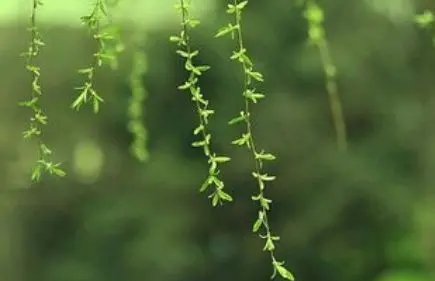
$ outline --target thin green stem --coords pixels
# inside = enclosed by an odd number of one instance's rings
[[[337,140],[337,146],[339,151],[347,151],[347,136],[345,120],[343,112],[341,100],[338,92],[338,88],[336,79],[335,74],[335,67],[332,61],[329,50],[327,40],[319,43],[318,46],[319,51],[321,60],[324,66],[326,83],[326,90],[328,94],[334,127],[335,129]]]
[[[336,67],[333,62],[328,45],[323,24],[324,20],[324,15],[323,11],[314,0],[307,0],[305,4],[306,5],[304,15],[308,22],[308,35],[310,42],[318,48],[319,53],[325,76],[325,84],[328,95],[332,118],[337,140],[337,146],[339,151],[346,151],[348,146],[347,141],[347,136],[345,120],[343,112],[341,100],[338,92],[338,88],[336,78]]]

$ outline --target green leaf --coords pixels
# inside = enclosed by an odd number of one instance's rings
[[[31,179],[32,181],[36,181],[36,182],[40,180],[41,176],[41,166],[39,165],[37,165],[34,169],[32,173]]]
[[[200,66],[196,66],[195,68],[201,72],[201,73],[206,71],[210,69],[210,66],[206,65],[202,65]]]
[[[235,145],[242,146],[246,144],[249,148],[250,146],[249,142],[250,134],[248,133],[244,134],[242,134],[242,136],[238,139],[232,141],[231,143]]]
[[[211,184],[213,180],[214,176],[212,175],[210,176],[205,180],[200,189],[200,192],[202,192],[206,190]]]
[[[188,58],[190,57],[190,54],[189,53],[182,50],[176,50],[176,53],[180,55],[181,57]]]
[[[276,158],[273,154],[269,153],[268,153],[260,152],[262,153],[257,153],[255,154],[255,158],[261,160],[265,160],[269,161],[277,159]]]
[[[40,148],[43,154],[47,155],[51,155],[52,153],[52,152],[45,144],[42,144],[41,143]]]
[[[247,74],[248,75],[254,79],[260,82],[264,82],[263,75],[259,72],[252,71],[248,69],[246,72]]]
[[[260,93],[256,93],[255,90],[247,89],[243,94],[243,96],[249,99],[254,103],[257,103],[258,99],[261,99],[265,97],[265,95]]]
[[[273,201],[264,197],[262,197],[258,200],[260,201],[260,205],[267,210],[271,209],[270,208],[270,205],[269,204]]]
[[[274,273],[271,278],[275,278],[274,277],[276,274],[277,271],[281,277],[288,280],[293,281],[294,281],[294,277],[292,273],[287,269],[283,266],[284,262],[278,262],[274,260],[273,262],[274,270],[275,270]]]
[[[200,147],[205,145],[205,141],[203,140],[201,141],[196,141],[192,143],[192,146],[195,147]]]
[[[254,224],[253,225],[253,226],[252,230],[254,233],[258,231],[262,224],[263,223],[263,219],[264,215],[262,211],[259,211],[258,213],[258,217]]]
[[[220,198],[221,199],[225,201],[231,202],[232,200],[233,202],[233,199],[229,194],[225,192],[221,189],[220,188],[217,192]]]
[[[253,178],[257,178],[263,181],[272,181],[276,179],[276,177],[274,176],[270,176],[266,173],[262,174],[259,174],[255,172],[254,172],[251,174],[255,177]]]
[[[233,14],[236,10],[236,6],[232,4],[228,4],[227,7],[228,7],[226,11],[228,14]]]
[[[195,27],[200,24],[200,21],[195,19],[189,19],[185,22],[192,28],[196,28]]]
[[[189,53],[189,58],[192,58],[198,55],[200,53],[198,52],[200,51],[196,50]]]
[[[38,128],[34,127],[31,128],[23,132],[23,136],[25,139],[29,138],[33,136],[37,136],[41,134],[41,132]]]
[[[215,207],[219,202],[219,197],[217,193],[214,193],[212,196],[212,205]]]
[[[229,157],[222,156],[219,156],[211,158],[217,163],[224,163],[229,161],[232,159]]]
[[[198,80],[196,78],[185,82],[183,85],[178,86],[178,89],[183,90],[187,89],[194,86],[197,82]]]
[[[233,125],[241,122],[246,120],[247,116],[244,112],[245,111],[241,111],[239,116],[232,119],[228,122],[229,125]]]
[[[46,125],[47,123],[47,118],[48,120],[47,116],[45,116],[42,112],[39,112],[35,113],[34,117],[30,118],[33,120],[31,121],[36,121],[40,123],[41,124]]]
[[[99,112],[99,109],[100,105],[99,107],[100,103],[99,100],[94,98],[93,103],[93,111],[95,114]]]
[[[218,174],[217,173],[217,163],[212,159],[214,158],[210,158],[208,161],[208,163],[212,163],[211,164],[209,168],[209,174],[214,175]]]
[[[26,69],[35,74],[38,76],[40,75],[40,68],[38,66],[30,65],[26,65]]]
[[[237,51],[233,51],[233,55],[229,58],[232,60],[236,60],[236,59],[240,61],[241,62],[242,62],[244,61],[240,58],[248,51],[244,48],[242,48],[242,49],[236,52]]]
[[[93,37],[98,40],[98,39],[105,40],[112,40],[116,38],[111,34],[106,32],[101,32],[103,33],[95,34]]]
[[[198,135],[200,132],[204,130],[204,126],[202,124],[200,125],[196,128],[194,129],[193,133],[194,135]]]
[[[239,25],[235,25],[229,24],[228,25],[221,28],[220,28],[215,36],[216,37],[221,37],[228,34],[235,32],[233,31],[239,28]]]
[[[31,107],[35,105],[39,99],[38,97],[34,97],[30,100],[24,101],[23,102],[19,102],[19,106]]]
[[[176,36],[170,36],[169,39],[170,42],[174,42],[179,43],[183,41],[184,40],[180,37]]]
[[[81,93],[72,104],[71,107],[74,109],[78,110],[81,104],[85,102],[87,95],[86,97],[86,93],[85,91]]]
[[[66,172],[65,171],[61,169],[56,166],[54,166],[53,168],[52,166],[51,173],[56,175],[60,177],[64,177],[66,174]],[[59,164],[61,163],[57,164],[55,165],[61,165]]]
[[[84,74],[88,74],[93,72],[94,70],[94,68],[92,67],[88,67],[90,68],[85,68],[77,70],[79,72],[77,73]]]
[[[275,248],[275,246],[271,238],[269,236],[266,240],[266,242],[263,248],[263,251],[273,251]]]
[[[242,10],[248,3],[248,1],[244,1],[240,2],[238,5],[237,3],[237,8],[238,10]]]
[[[212,182],[216,187],[218,189],[223,189],[224,185],[223,181],[222,181],[215,176],[213,176],[212,178]],[[216,172],[216,174],[212,173],[215,175],[217,174]]]

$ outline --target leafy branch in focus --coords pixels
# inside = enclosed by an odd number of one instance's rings
[[[198,20],[190,18],[189,13],[189,6],[184,0],[180,0],[180,4],[175,6],[181,12],[182,29],[179,35],[170,37],[170,41],[176,43],[179,49],[175,52],[185,60],[184,66],[186,71],[190,73],[186,82],[177,88],[181,90],[189,90],[191,95],[192,100],[199,119],[199,125],[195,128],[193,134],[201,137],[201,139],[192,143],[193,147],[202,147],[205,155],[208,159],[209,167],[209,172],[208,176],[202,185],[199,191],[203,192],[213,185],[214,189],[208,197],[211,198],[213,207],[226,201],[233,201],[232,197],[224,191],[224,183],[220,178],[220,171],[218,165],[230,161],[229,157],[216,155],[211,148],[211,134],[208,129],[209,117],[215,112],[209,106],[209,101],[205,99],[198,84],[199,78],[203,72],[211,68],[206,65],[194,65],[193,58],[199,54],[199,50],[193,50],[189,33],[190,29],[195,27],[200,23]]]
[[[27,28],[31,35],[31,40],[27,52],[22,53],[21,56],[26,57],[26,69],[30,72],[32,77],[31,90],[31,97],[27,100],[19,103],[20,105],[31,109],[33,113],[32,117],[30,119],[30,127],[25,131],[23,133],[25,139],[37,139],[37,158],[35,166],[32,173],[31,179],[34,183],[40,181],[43,172],[45,172],[62,177],[66,175],[65,171],[60,167],[62,163],[53,163],[51,159],[52,153],[51,149],[43,142],[42,135],[43,137],[42,127],[48,123],[48,117],[40,106],[40,99],[43,93],[40,83],[40,77],[41,69],[34,61],[36,57],[38,57],[41,47],[45,45],[39,31],[36,23],[36,19],[38,10],[43,4],[41,0],[33,0],[32,4],[31,21],[31,27]]]
[[[94,79],[96,71],[99,68],[106,62],[110,63],[112,67],[116,67],[116,57],[112,48],[109,47],[111,42],[116,42],[117,37],[111,24],[111,19],[108,13],[107,6],[104,0],[95,0],[90,14],[81,18],[82,23],[87,26],[96,45],[96,51],[93,55],[94,59],[93,63],[89,66],[78,70],[78,73],[83,75],[85,78],[83,85],[76,88],[79,92],[79,94],[73,102],[71,106],[74,109],[79,110],[82,105],[91,102],[94,113],[98,113],[101,104],[104,100],[100,94],[94,89]],[[103,20],[109,21],[107,25],[103,27]],[[123,46],[118,44],[119,48],[122,50]]]
[[[252,196],[252,200],[258,202],[259,206],[258,216],[253,225],[252,231],[256,233],[262,230],[264,234],[258,234],[265,242],[263,250],[269,252],[273,268],[272,279],[278,274],[285,279],[294,280],[293,274],[284,266],[284,262],[277,260],[275,253],[275,242],[281,238],[279,236],[272,234],[268,219],[268,212],[270,209],[271,200],[265,197],[265,193],[266,183],[273,181],[277,178],[263,171],[263,161],[271,161],[276,158],[272,153],[268,153],[263,150],[259,150],[254,139],[253,128],[253,124],[251,114],[251,105],[257,103],[265,97],[263,93],[258,92],[254,86],[254,82],[264,82],[263,75],[255,69],[252,61],[249,57],[247,49],[244,44],[244,40],[242,32],[242,11],[247,5],[249,1],[240,1],[235,0],[228,4],[227,13],[234,16],[234,21],[219,29],[215,37],[221,37],[225,35],[230,35],[237,43],[237,48],[233,53],[230,59],[239,63],[243,73],[243,95],[245,103],[244,109],[240,112],[238,116],[229,121],[230,125],[244,123],[246,131],[240,137],[232,142],[232,144],[245,147],[251,152],[254,163],[254,169],[252,175],[258,184],[259,190],[258,195]]]

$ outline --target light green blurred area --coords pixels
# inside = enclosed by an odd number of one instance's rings
[[[120,0],[112,16],[119,22],[124,22],[127,24],[142,25],[151,28],[169,23],[178,23],[177,13],[174,7],[174,1],[170,0]],[[80,17],[89,13],[92,8],[93,0],[76,0],[72,1],[58,0],[43,0],[44,5],[38,14],[38,19],[41,23],[67,25],[70,26],[81,26]],[[26,0],[2,0],[0,4],[0,24],[23,21],[30,16],[32,4],[32,1]],[[195,4],[195,8],[193,12],[195,16],[199,16],[214,9],[214,1],[210,0],[202,0]]]

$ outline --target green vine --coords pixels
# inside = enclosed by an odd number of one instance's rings
[[[199,119],[199,124],[194,130],[194,135],[201,135],[201,140],[193,142],[191,146],[198,147],[202,147],[205,155],[208,159],[209,167],[209,172],[208,176],[200,188],[200,192],[206,191],[209,187],[214,186],[214,191],[208,196],[211,198],[213,207],[226,201],[233,201],[232,197],[224,191],[224,183],[220,178],[220,171],[218,165],[230,161],[230,158],[225,156],[218,156],[211,150],[211,134],[208,129],[209,118],[215,111],[209,108],[209,102],[204,98],[198,85],[199,78],[203,72],[211,68],[206,65],[194,65],[193,58],[199,54],[199,50],[193,50],[189,33],[190,29],[200,24],[199,20],[190,18],[189,11],[189,5],[184,0],[180,0],[180,4],[175,7],[181,12],[182,29],[179,35],[170,37],[170,41],[176,43],[180,48],[175,52],[185,60],[185,70],[190,73],[187,81],[182,85],[177,88],[181,90],[189,90]]]
[[[253,133],[250,107],[265,96],[261,93],[257,92],[253,86],[254,82],[263,82],[263,75],[259,72],[254,70],[254,65],[249,57],[248,52],[245,46],[242,31],[242,12],[249,2],[233,0],[228,6],[226,12],[234,16],[234,22],[226,25],[218,30],[216,37],[220,37],[229,34],[237,41],[237,50],[234,51],[230,59],[240,63],[244,77],[243,90],[242,94],[245,100],[245,108],[240,112],[239,116],[229,121],[230,125],[241,123],[245,123],[246,132],[239,138],[231,142],[238,146],[245,146],[251,151],[255,166],[254,170],[252,174],[258,184],[259,189],[259,193],[251,198],[259,203],[260,209],[258,213],[258,217],[254,223],[252,231],[256,233],[262,229],[265,233],[258,236],[266,241],[263,250],[269,252],[273,268],[272,279],[278,274],[282,277],[289,280],[294,280],[293,274],[284,266],[284,262],[277,260],[275,254],[275,242],[281,238],[272,234],[268,219],[268,212],[270,209],[271,200],[265,197],[265,191],[266,183],[275,180],[275,176],[269,175],[263,171],[263,161],[270,161],[276,158],[273,154],[258,150]]]
[[[94,82],[94,78],[97,68],[101,67],[106,60],[110,62],[114,60],[115,58],[111,51],[107,46],[107,42],[115,39],[115,36],[108,31],[102,28],[102,20],[105,19],[109,21],[111,19],[108,15],[106,4],[104,0],[95,0],[91,13],[89,15],[81,17],[81,22],[87,26],[97,46],[97,51],[93,54],[94,58],[94,62],[91,66],[77,70],[79,73],[85,76],[85,80],[82,86],[76,88],[80,93],[71,106],[74,109],[79,110],[82,104],[87,104],[90,100],[92,103],[94,113],[98,113],[100,107],[100,103],[105,102],[101,96],[95,89],[93,84]]]
[[[129,120],[128,125],[128,129],[133,136],[133,141],[130,147],[130,151],[139,161],[144,162],[149,159],[149,153],[147,149],[148,134],[143,122],[143,104],[146,99],[148,94],[145,88],[142,80],[144,75],[147,71],[147,57],[143,49],[143,37],[139,37],[136,41],[135,50],[133,53],[132,62],[133,63],[132,70],[129,79],[129,83],[131,90],[131,95],[129,99],[128,114]]]
[[[318,49],[323,67],[326,81],[326,90],[328,94],[331,110],[333,122],[335,129],[337,141],[337,146],[340,151],[347,151],[347,139],[346,126],[341,101],[339,96],[336,78],[337,69],[331,57],[327,39],[326,40],[325,31],[323,24],[324,20],[324,12],[314,0],[305,0],[305,8],[304,15],[308,22],[308,38],[310,43],[318,48]]]
[[[36,19],[38,10],[43,4],[41,0],[33,0],[32,4],[31,21],[31,27],[27,29],[31,34],[31,40],[27,52],[21,54],[21,56],[26,57],[26,69],[32,74],[32,86],[30,99],[19,103],[22,106],[30,108],[34,114],[30,119],[30,128],[23,132],[25,140],[33,138],[37,140],[37,158],[35,167],[33,169],[31,179],[34,183],[40,181],[43,172],[45,172],[62,177],[67,175],[61,167],[61,163],[53,163],[51,160],[52,152],[43,141],[42,136],[43,136],[42,127],[48,123],[48,117],[43,111],[39,104],[42,93],[40,82],[40,67],[34,63],[34,59],[39,55],[40,48],[45,45],[40,34],[36,23]]]

